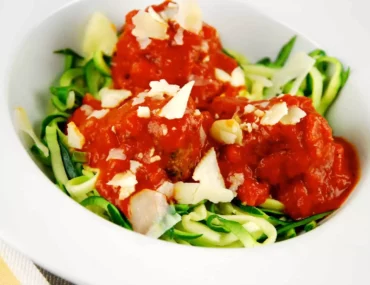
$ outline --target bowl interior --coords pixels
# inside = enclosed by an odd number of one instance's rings
[[[53,51],[63,48],[69,47],[79,51],[81,46],[84,27],[90,15],[97,10],[103,12],[119,27],[123,26],[126,13],[133,9],[139,9],[151,4],[156,1],[150,0],[131,1],[113,0],[86,0],[76,2],[60,10],[45,20],[30,32],[20,48],[12,66],[8,93],[9,113],[13,113],[14,108],[21,106],[25,108],[33,124],[37,130],[47,111],[50,97],[48,88],[63,69],[63,60],[61,56],[55,55]],[[234,1],[214,0],[210,6],[208,1],[200,0],[205,21],[218,29],[224,46],[242,53],[253,61],[265,56],[275,57],[279,49],[294,33],[299,35],[296,46],[294,51],[309,51],[317,47],[313,42],[298,33],[250,8],[241,1]],[[369,123],[364,101],[364,95],[357,91],[351,80],[339,98],[329,112],[329,119],[334,129],[335,133],[348,139],[357,146],[361,159],[368,156],[367,146],[370,140],[368,133],[356,131],[356,127]],[[26,150],[29,145],[27,140],[22,140]],[[45,174],[49,173],[39,165],[36,159],[32,158],[40,167]],[[364,158],[362,168],[366,167]]]

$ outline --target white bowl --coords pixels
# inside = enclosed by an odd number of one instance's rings
[[[362,177],[349,201],[324,225],[309,233],[292,240],[257,249],[211,249],[180,246],[152,239],[127,231],[92,214],[59,191],[36,165],[31,156],[26,152],[14,130],[13,109],[23,105],[35,126],[39,125],[46,112],[49,85],[62,70],[62,59],[51,52],[57,49],[68,47],[79,49],[81,42],[81,33],[88,17],[93,11],[103,11],[120,27],[123,23],[125,14],[132,9],[142,8],[154,2],[149,0],[124,1],[120,0],[86,0],[73,3],[61,9],[29,32],[13,54],[5,81],[1,82],[1,118],[3,133],[0,145],[2,151],[1,164],[0,211],[0,237],[50,271],[79,284],[182,284],[227,284],[234,282],[253,284],[330,284],[335,280],[336,284],[362,283],[370,257],[370,247],[366,241],[370,232],[368,200],[370,196],[368,185],[370,134],[368,130],[370,123],[370,109],[368,103],[368,83],[364,81],[364,73],[355,73],[328,115],[336,134],[347,138],[356,145],[361,159]],[[229,0],[201,0],[205,21],[218,28],[225,46],[244,53],[252,60],[265,56],[275,56],[278,49],[288,38],[297,33],[253,9],[243,1]],[[296,50],[310,51],[317,45],[301,36],[297,43]],[[360,55],[349,56],[346,52],[346,58],[358,63]],[[27,140],[22,144],[27,147]]]

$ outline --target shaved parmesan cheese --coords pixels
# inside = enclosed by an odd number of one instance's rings
[[[281,119],[280,122],[285,125],[294,125],[300,122],[302,118],[303,118],[307,115],[306,114],[303,110],[296,106],[292,107],[291,106],[288,110],[288,114]]]
[[[151,81],[149,84],[151,88],[151,90],[146,94],[150,97],[161,96],[165,94],[171,96],[175,96],[180,89],[181,88],[177,85],[173,85],[168,83],[165,79],[161,79],[160,81]]]
[[[19,107],[20,108],[16,108],[15,113],[17,120],[17,122],[19,129],[28,134],[32,139],[39,150],[47,157],[49,156],[49,150],[41,141],[37,136],[34,131],[33,129],[30,121],[25,110],[24,109]]]
[[[175,17],[176,20],[182,28],[196,34],[198,34],[202,29],[203,22],[202,21],[202,13],[200,8],[197,2],[197,0],[178,0],[178,6],[179,4],[178,12]]]
[[[161,23],[166,25],[167,23],[152,7],[149,7],[148,10],[148,12],[153,19]]]
[[[134,160],[130,160],[130,171],[135,174],[136,174],[137,170],[143,165],[139,162]]]
[[[234,198],[234,193],[231,191],[225,188],[225,184],[219,168],[214,148],[211,148],[196,167],[192,178],[200,183],[189,183],[179,182],[175,184],[174,195],[175,200],[179,203],[188,204],[196,204],[205,199],[214,203],[229,202]]]
[[[184,30],[181,28],[179,28],[176,33],[174,37],[174,41],[176,45],[183,45],[184,43],[183,39],[184,35]]]
[[[272,87],[273,85],[272,81],[265,77],[260,75],[250,74],[248,74],[247,77],[253,81],[258,82],[264,86],[265,87]]]
[[[111,180],[106,184],[115,187],[119,187],[120,189],[119,196],[119,200],[123,200],[130,196],[131,194],[135,192],[135,185],[139,182],[137,182],[135,174],[130,171],[127,171],[123,173],[119,173],[114,176],[112,180]]]
[[[229,82],[231,81],[231,77],[228,73],[221,69],[217,68],[215,68],[215,75],[216,79],[220,80],[222,82]]]
[[[245,86],[245,76],[243,70],[239,67],[238,67],[234,69],[231,74],[231,78],[230,82],[232,86],[236,87]]]
[[[126,155],[124,153],[122,149],[114,148],[110,150],[108,156],[106,160],[108,161],[111,160],[124,160],[126,159]]]
[[[105,88],[102,88],[99,92],[99,94],[101,98],[101,103],[103,108],[114,108],[120,105],[123,101],[132,96],[132,95],[131,91],[122,89],[123,90],[117,90]]]
[[[161,160],[161,157],[157,155],[150,158],[150,163],[153,163]]]
[[[85,116],[89,116],[94,110],[90,105],[85,104],[81,106],[80,109],[84,112]]]
[[[149,46],[152,41],[150,38],[146,37],[144,38],[137,38],[137,41],[140,47],[140,49],[144,50],[145,49]]]
[[[87,25],[83,41],[83,48],[82,46],[83,53],[86,58],[91,58],[94,53],[98,51],[102,51],[106,55],[110,56],[112,55],[118,40],[117,33],[112,24],[106,16],[99,12],[95,12],[91,17]]]
[[[134,231],[156,238],[158,238],[171,228],[181,220],[181,216],[177,214],[175,210],[167,203],[166,196],[156,191],[144,189],[132,197],[130,201],[129,210],[130,221],[133,227]]]
[[[209,45],[207,41],[205,40],[203,40],[201,44],[201,51],[205,53],[208,53],[209,49]]]
[[[170,182],[166,181],[157,189],[157,192],[161,193],[167,197],[169,199],[173,197],[174,189],[174,184]]]
[[[244,184],[244,174],[242,173],[235,173],[229,177],[228,180],[231,184],[231,186],[229,188],[231,191],[236,192],[240,186]]]
[[[233,144],[237,143],[240,144],[242,143],[243,135],[241,128],[238,122],[234,119],[230,119],[228,120],[218,120],[213,123],[210,130],[210,133],[212,137],[213,138],[220,143],[227,144]]]
[[[85,138],[82,134],[77,127],[74,122],[70,122],[67,126],[67,130],[68,136],[67,134],[68,143],[70,147],[78,149],[82,149],[82,148],[85,143]]]
[[[267,98],[273,97],[281,92],[281,88],[286,84],[292,80],[296,79],[289,93],[295,96],[298,91],[300,86],[307,75],[315,64],[315,59],[303,52],[298,53],[290,57],[284,67],[279,70],[273,75],[272,80],[273,86],[269,90],[267,94]]]
[[[143,11],[139,11],[132,19],[133,23],[135,27],[132,31],[132,34],[138,39],[152,38],[154,39],[163,40],[168,39],[167,30],[169,25],[164,21],[158,21],[158,19],[153,18],[151,14],[147,12]]]
[[[162,132],[164,136],[168,134],[168,129],[166,125],[165,124],[161,124],[162,130]]]
[[[195,169],[192,177],[195,181],[199,181],[202,183],[207,183],[211,185],[216,186],[223,188],[225,187],[225,184],[218,165],[216,154],[214,148],[211,148],[205,155],[198,164]]]
[[[265,113],[264,111],[258,109],[256,110],[255,110],[254,114],[258,117],[263,117]]]
[[[254,112],[256,108],[254,105],[249,104],[244,107],[244,112],[245,114]]]
[[[195,194],[197,191],[200,185],[200,183],[191,183],[177,182],[174,186],[174,198],[178,203],[183,204],[191,204],[196,201],[195,198]]]
[[[177,4],[172,2],[168,2],[168,4],[166,8],[161,12],[160,13],[161,17],[166,21],[173,20],[175,19],[175,15],[177,14],[178,10],[178,6]]]
[[[262,102],[258,104],[260,107],[265,108],[271,103],[268,101],[264,101],[266,102]]]
[[[150,118],[150,111],[149,107],[143,106],[145,107],[139,106],[137,110],[137,113],[138,117],[143,118]]]
[[[288,114],[288,108],[286,103],[284,102],[280,103],[278,103],[272,106],[265,114],[262,118],[261,121],[261,125],[274,125],[278,123],[282,118]]]
[[[197,108],[194,112],[195,117],[196,116],[200,116],[201,114],[200,110],[198,109]]]
[[[226,202],[230,202],[234,197],[234,193],[226,188],[208,185],[209,184],[195,183],[189,183],[179,182],[174,185],[174,198],[178,203],[183,204],[190,204],[194,205],[204,200],[210,201],[214,203]]]
[[[145,101],[145,97],[149,94],[146,92],[142,92],[138,94],[137,97],[134,98],[132,102],[132,106],[138,105],[144,103]]]
[[[91,113],[87,118],[87,119],[94,118],[92,117],[99,119],[103,118],[109,111],[108,109],[103,109],[101,110],[96,110]]]
[[[245,123],[245,122],[240,125],[240,126],[242,129],[243,130],[248,131],[246,132],[251,133],[253,129],[252,126],[252,124],[250,123]]]
[[[159,114],[160,117],[164,117],[171,120],[172,119],[179,119],[183,117],[185,113],[187,106],[188,101],[191,93],[192,88],[194,84],[193,80],[182,87],[178,92],[162,109]]]

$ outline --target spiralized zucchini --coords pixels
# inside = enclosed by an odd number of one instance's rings
[[[81,107],[84,94],[89,93],[99,100],[101,90],[111,87],[113,83],[111,76],[111,57],[116,39],[116,34],[110,30],[107,20],[99,13],[91,23],[88,32],[94,37],[85,39],[85,58],[70,49],[65,49],[54,52],[64,56],[64,71],[56,86],[50,87],[51,99],[54,109],[42,122],[40,140],[34,133],[23,109],[18,109],[17,114],[21,120],[21,129],[30,135],[34,142],[31,151],[47,166],[52,168],[56,183],[66,194],[85,207],[104,218],[128,230],[132,230],[130,223],[123,214],[111,203],[99,195],[95,188],[100,173],[99,169],[91,169],[86,164],[89,160],[88,154],[71,149],[68,144],[68,140],[63,131],[69,118],[76,108]],[[251,248],[273,243],[277,241],[291,238],[304,231],[309,231],[317,227],[319,221],[328,216],[331,212],[319,214],[300,221],[294,221],[284,214],[284,204],[269,197],[260,207],[247,206],[235,199],[230,203],[212,203],[208,201],[201,201],[198,205],[173,204],[169,206],[167,215],[151,229],[148,235],[175,243],[192,246],[236,248],[240,247]],[[276,59],[264,58],[253,64],[242,54],[229,50],[223,50],[227,55],[235,59],[244,73],[247,90],[239,94],[251,100],[262,100],[279,94],[276,90],[294,95],[311,97],[314,108],[324,115],[348,80],[350,69],[344,70],[342,63],[337,59],[326,55],[323,50],[316,50],[308,54],[303,53],[296,57],[302,65],[298,71],[289,67],[292,51],[297,38],[294,37],[281,48]],[[211,128],[211,135],[216,141],[226,144],[241,143],[243,133],[234,119],[216,121]],[[109,45],[98,41],[107,37],[105,30],[109,30]],[[103,21],[106,29],[101,29],[96,24]]]

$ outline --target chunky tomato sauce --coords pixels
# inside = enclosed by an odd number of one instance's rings
[[[116,88],[133,90],[137,93],[148,89],[150,81],[158,81],[165,78],[169,83],[181,86],[194,79],[196,83],[192,91],[192,96],[198,108],[206,108],[213,98],[224,93],[230,96],[236,96],[241,88],[233,88],[229,85],[216,80],[214,71],[215,67],[222,69],[230,74],[238,65],[234,60],[223,53],[221,43],[216,30],[205,23],[199,35],[184,30],[183,35],[183,45],[176,44],[174,38],[179,28],[178,24],[174,22],[170,22],[170,26],[168,32],[169,40],[159,40],[153,39],[150,45],[144,50],[140,49],[138,42],[132,34],[134,28],[132,17],[136,15],[138,11],[136,10],[129,13],[126,17],[126,22],[123,33],[117,45],[117,49],[112,70],[115,86]],[[158,12],[164,9],[167,4],[168,3],[153,7]]]
[[[83,106],[76,110],[71,119],[76,124],[86,140],[83,150],[89,154],[89,165],[100,169],[101,173],[98,180],[97,189],[100,194],[119,207],[125,214],[130,215],[127,206],[130,199],[120,200],[118,190],[107,184],[116,174],[130,169],[130,161],[134,160],[143,164],[136,172],[137,183],[135,192],[145,189],[157,190],[164,181],[191,181],[192,172],[204,154],[210,147],[214,147],[218,156],[218,162],[227,187],[236,187],[238,199],[250,205],[259,205],[269,197],[277,198],[285,205],[287,214],[296,219],[338,208],[351,192],[358,178],[359,169],[356,153],[352,146],[341,138],[333,138],[331,129],[326,120],[315,111],[309,98],[301,97],[285,96],[268,101],[250,102],[245,98],[237,97],[242,88],[232,86],[216,79],[214,69],[219,68],[230,73],[237,67],[236,61],[223,53],[221,44],[216,30],[211,26],[204,24],[201,32],[197,35],[184,30],[183,45],[174,44],[174,37],[179,28],[177,23],[170,23],[169,40],[153,40],[146,49],[141,49],[137,40],[132,34],[133,26],[132,17],[139,11],[132,11],[127,15],[124,30],[119,40],[113,60],[112,74],[115,88],[132,90],[133,96],[102,118],[89,118]],[[182,86],[191,80],[196,81],[184,116],[180,119],[169,120],[155,114],[171,99],[167,95],[164,100],[156,100],[146,97],[145,102],[135,105],[132,99],[140,93],[149,89],[149,82],[164,79],[171,84]],[[285,102],[289,106],[297,106],[306,112],[306,116],[296,125],[284,125],[280,123],[271,126],[258,124],[260,119],[255,112],[246,113],[244,109],[248,104],[263,112],[278,102]],[[244,131],[242,144],[224,145],[217,143],[210,137],[209,130],[214,120],[236,118],[242,123],[253,125],[253,131]],[[122,149],[125,156],[124,160],[107,160],[110,150],[116,148]],[[101,109],[101,104],[90,95],[86,95],[83,103],[90,106],[95,110]],[[138,106],[147,106],[154,112],[149,118],[139,117],[137,112]],[[167,2],[154,8],[158,13],[165,8]]]

